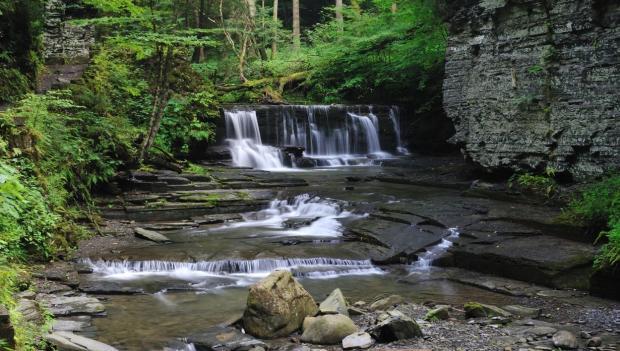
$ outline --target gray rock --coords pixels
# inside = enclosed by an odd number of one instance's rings
[[[36,324],[40,323],[43,319],[39,306],[39,304],[35,301],[27,299],[21,299],[17,301],[17,305],[16,310],[23,318],[26,321],[32,322]]]
[[[213,327],[198,335],[191,336],[188,340],[191,343],[193,343],[197,351],[214,351],[212,350],[223,351],[248,350],[257,348],[268,349],[268,346],[263,342],[239,331],[239,330],[232,327]]]
[[[359,332],[349,335],[342,340],[342,348],[345,349],[358,349],[356,348],[365,349],[371,347],[374,343],[374,341],[371,336],[371,335],[365,332]]]
[[[247,306],[243,318],[243,325],[248,333],[260,338],[273,338],[287,336],[301,327],[305,317],[317,315],[318,309],[312,297],[293,277],[289,271],[275,271],[267,277],[254,285],[250,289],[247,301]]]
[[[568,331],[564,330],[560,330],[553,335],[552,340],[554,346],[563,349],[577,349],[579,346],[577,339],[574,334]]]
[[[341,314],[349,316],[346,300],[340,289],[335,289],[319,306],[319,312],[322,314]]]
[[[105,310],[104,305],[96,298],[84,295],[74,296],[67,296],[45,295],[41,297],[41,302],[45,304],[49,311],[55,316],[64,316],[84,314],[102,314]]]
[[[45,337],[47,341],[56,346],[59,351],[118,351],[117,349],[111,346],[89,338],[69,332],[61,331],[50,333]]]
[[[380,342],[389,342],[418,337],[422,337],[423,333],[417,323],[408,317],[391,317],[370,328],[369,332],[374,338]]]
[[[87,328],[91,327],[91,318],[88,316],[81,316],[77,317],[73,317],[76,319],[56,319],[53,321],[52,328],[53,331],[70,331],[68,332],[82,331]]]
[[[407,317],[400,311],[395,309],[391,310],[389,310],[382,313],[378,315],[377,319],[377,323],[380,323],[388,319],[394,317],[399,318],[403,318]]]
[[[315,344],[325,344],[329,345],[341,343],[344,338],[353,333],[357,332],[358,328],[350,318],[341,314],[331,314],[315,317],[307,317],[303,323],[303,333],[300,339],[304,342]]]
[[[524,317],[531,317],[535,318],[539,316],[541,312],[541,309],[537,308],[531,308],[519,305],[505,305],[507,306],[502,306],[502,309],[508,312],[517,316]]]
[[[523,334],[530,335],[534,335],[539,337],[542,336],[550,336],[556,333],[557,331],[558,330],[552,327],[542,326],[538,326],[540,327],[536,327],[526,330]]]
[[[602,344],[602,339],[599,337],[593,337],[587,341],[586,346],[589,347],[600,347]]]
[[[373,310],[384,310],[404,302],[404,298],[402,296],[398,295],[392,295],[374,302],[370,305],[370,309]]]
[[[155,231],[145,229],[143,228],[137,227],[135,228],[134,229],[135,235],[140,238],[148,240],[159,243],[163,243],[172,242],[169,238],[162,234]]]

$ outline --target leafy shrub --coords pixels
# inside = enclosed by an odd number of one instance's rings
[[[520,187],[526,190],[537,194],[541,194],[549,198],[553,196],[557,189],[557,184],[554,178],[555,174],[555,170],[548,167],[542,175],[537,175],[529,173],[517,174],[513,175],[509,180],[509,186],[512,187],[516,184]]]
[[[620,176],[616,176],[609,177],[586,188],[579,197],[573,200],[570,204],[567,212],[567,216],[576,222],[596,228],[603,228],[599,235],[597,241],[606,240],[595,261],[595,267],[602,268],[614,266],[620,262]]]
[[[0,104],[5,103],[12,103],[18,100],[30,90],[30,80],[16,69],[8,69],[0,67]]]
[[[54,252],[54,248],[50,245],[53,233],[59,222],[59,216],[53,213],[47,205],[46,200],[41,191],[36,185],[24,181],[16,169],[1,161],[0,162],[0,265],[12,262],[24,260],[27,256],[34,256],[40,259],[49,258]]]

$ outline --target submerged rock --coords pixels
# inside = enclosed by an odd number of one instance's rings
[[[169,238],[162,234],[155,231],[149,230],[143,228],[136,227],[134,230],[136,236],[143,239],[148,240],[159,243],[163,243],[172,242]]]
[[[357,332],[358,328],[350,318],[341,314],[331,314],[317,317],[307,317],[303,323],[303,333],[301,337],[301,341],[316,344],[338,344],[347,336]]]
[[[577,339],[574,334],[566,330],[562,330],[555,333],[552,338],[553,345],[562,349],[577,349],[579,346]]]
[[[335,289],[319,306],[319,312],[322,314],[341,314],[349,316],[346,300],[340,289]]]
[[[371,310],[384,310],[393,306],[401,303],[404,302],[404,298],[402,296],[398,295],[392,295],[385,298],[379,300],[371,304],[370,307]]]
[[[512,316],[510,313],[496,306],[483,304],[475,302],[469,302],[464,304],[465,314],[465,318],[472,318],[495,317],[502,317],[507,318]]]
[[[417,337],[422,337],[423,334],[418,324],[413,320],[404,316],[396,316],[394,317],[390,317],[384,320],[370,329],[369,333],[377,340],[384,343]]]
[[[306,317],[316,315],[318,311],[315,301],[309,293],[295,280],[289,271],[275,271],[268,276],[251,287],[248,296],[246,309],[243,318],[243,325],[248,333],[257,337],[266,339],[286,336],[300,328]]]
[[[359,332],[349,335],[342,340],[342,348],[345,349],[358,349],[356,348],[365,349],[371,347],[374,343],[374,341],[371,336],[371,335],[365,332]]]
[[[195,349],[198,351],[210,351],[214,350],[223,351],[248,350],[256,348],[268,349],[267,345],[263,342],[248,335],[232,327],[213,327],[202,333],[188,338],[189,342],[194,344]]]

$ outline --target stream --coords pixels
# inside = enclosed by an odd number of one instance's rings
[[[394,107],[382,118],[377,117],[371,107],[366,113],[346,111],[340,119],[333,119],[328,107],[309,108],[301,118],[292,110],[277,122],[284,125],[281,133],[267,137],[261,134],[256,112],[248,110],[226,111],[227,144],[231,152],[233,166],[255,168],[252,174],[264,177],[292,177],[306,181],[305,186],[272,188],[273,198],[259,210],[240,213],[239,217],[224,222],[172,229],[164,232],[171,242],[166,244],[139,243],[96,257],[82,257],[81,262],[92,269],[92,274],[81,275],[82,284],[97,284],[99,291],[138,291],[142,294],[105,294],[106,318],[93,318],[93,334],[99,340],[124,350],[163,349],[205,329],[242,315],[249,286],[277,269],[289,270],[319,302],[334,289],[339,287],[350,301],[372,301],[377,297],[398,294],[415,303],[433,302],[457,305],[474,299],[488,304],[505,305],[522,301],[520,297],[502,294],[451,279],[445,279],[447,268],[433,267],[433,261],[443,257],[451,246],[460,239],[461,229],[479,215],[449,207],[458,204],[464,208],[482,206],[480,201],[464,199],[460,190],[400,183],[371,181],[386,174],[382,162],[399,158],[410,159],[400,140],[401,133]],[[410,232],[413,259],[380,265],[378,257],[389,257],[389,249],[372,242],[357,240],[351,231],[378,216],[388,206],[393,220],[384,230],[389,240],[392,232]],[[446,224],[442,227],[410,224],[402,218],[405,209],[420,207]],[[298,168],[277,145],[296,145],[306,148],[303,157],[319,161],[314,169]],[[486,200],[484,204],[500,211],[515,212],[515,204]],[[398,138],[386,151],[381,131],[387,130]],[[229,178],[248,169],[224,168],[220,171]],[[388,167],[393,174],[407,174],[411,169]],[[154,217],[141,225],[167,222]]]

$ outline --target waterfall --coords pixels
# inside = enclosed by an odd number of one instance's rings
[[[445,238],[438,244],[429,248],[426,252],[419,256],[417,261],[412,264],[410,271],[415,272],[428,272],[432,266],[432,262],[443,255],[453,244],[453,241],[447,239],[454,239],[458,238],[460,233],[457,228],[449,228],[449,235]]]
[[[356,165],[371,164],[373,159],[387,158],[391,155],[383,150],[382,143],[389,144],[393,151],[406,154],[402,145],[398,108],[378,107],[379,115],[386,117],[382,121],[370,106],[291,105],[289,106],[257,106],[240,107],[230,111],[225,111],[227,139],[234,165],[264,169],[278,169],[284,167],[285,159],[282,151],[276,147],[302,147],[304,157],[314,160],[316,165],[323,166]],[[396,139],[396,148],[391,142]],[[257,111],[261,113],[257,119]]]
[[[83,259],[82,263],[87,264],[93,269],[93,273],[101,275],[104,279],[121,280],[131,280],[149,276],[168,276],[191,281],[207,277],[254,278],[260,278],[266,276],[274,270],[282,269],[291,271],[294,276],[302,278],[321,279],[350,275],[382,274],[383,271],[374,266],[370,260],[354,260],[320,257],[313,258],[285,258],[242,260],[226,260],[187,262],[165,261],[152,260],[146,261],[112,261]]]
[[[271,146],[263,145],[262,142],[257,117],[255,111],[225,111],[225,115],[227,135],[227,140],[231,154],[234,166],[241,167],[250,167],[260,169],[280,169],[284,168],[283,161],[283,156],[281,150]]]
[[[391,121],[396,135],[397,141],[397,152],[403,155],[408,155],[409,151],[403,146],[401,131],[400,118],[400,109],[396,106],[391,106],[389,113],[389,117]]]

